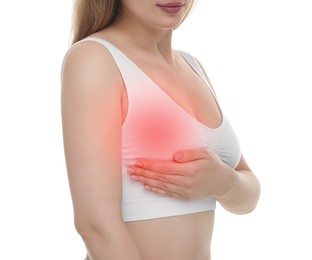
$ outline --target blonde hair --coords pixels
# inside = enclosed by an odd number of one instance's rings
[[[105,28],[112,24],[116,19],[120,12],[121,4],[121,0],[74,0],[73,7],[72,28],[72,32],[71,43],[73,44],[83,39],[88,36]],[[193,0],[190,8],[187,14],[184,18],[183,21],[187,16],[192,8],[196,0]]]
[[[120,0],[74,0],[73,6],[72,29],[72,38],[71,42],[73,44],[86,37],[105,28],[114,22],[118,15],[120,7]]]

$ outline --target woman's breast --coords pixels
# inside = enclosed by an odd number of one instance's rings
[[[160,99],[156,102],[152,99],[148,99],[140,102],[144,104],[136,104],[135,106],[129,107],[127,118],[122,127],[122,150],[124,159],[129,159],[132,157],[139,157],[163,159],[171,159],[174,152],[180,149],[186,149],[201,146],[203,142],[204,133],[202,128],[200,127],[191,120],[189,115],[186,115],[181,108],[172,103],[164,102]]]
[[[195,260],[210,260],[210,247],[214,221],[214,210],[204,212],[171,217],[167,217],[149,220],[130,222],[125,223],[131,234],[136,244],[141,256],[142,260]]]

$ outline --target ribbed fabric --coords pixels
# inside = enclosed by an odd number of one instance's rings
[[[139,158],[167,160],[172,159],[174,152],[184,149],[190,149],[204,147],[218,154],[223,161],[232,168],[236,167],[240,159],[240,147],[234,131],[223,113],[221,126],[214,128],[210,128],[199,122],[182,108],[172,99],[135,64],[124,54],[112,44],[102,39],[90,37],[82,41],[95,41],[106,47],[114,58],[124,82],[128,97],[128,112],[122,127],[122,205],[123,220],[127,222],[188,214],[216,209],[216,200],[211,198],[189,201],[184,201],[155,194],[144,189],[143,185],[132,180],[127,172],[127,166]],[[208,87],[213,92],[203,73],[196,59],[184,52],[179,52],[182,56]]]

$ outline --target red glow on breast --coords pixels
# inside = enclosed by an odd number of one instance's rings
[[[137,146],[145,151],[153,151],[158,153],[164,151],[173,150],[184,142],[186,138],[189,138],[191,134],[189,127],[185,121],[185,117],[181,117],[181,112],[183,115],[183,111],[178,111],[169,107],[164,106],[160,106],[154,109],[149,108],[142,110],[138,113],[133,121],[134,126],[132,136],[136,141]]]

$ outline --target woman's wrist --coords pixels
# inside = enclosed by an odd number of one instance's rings
[[[216,194],[214,197],[220,202],[226,200],[227,200],[227,198],[231,196],[232,192],[235,188],[235,187],[239,186],[240,181],[240,177],[239,173],[232,168],[225,164],[226,163],[221,162],[221,169],[219,173],[219,177],[220,177],[217,187]]]

